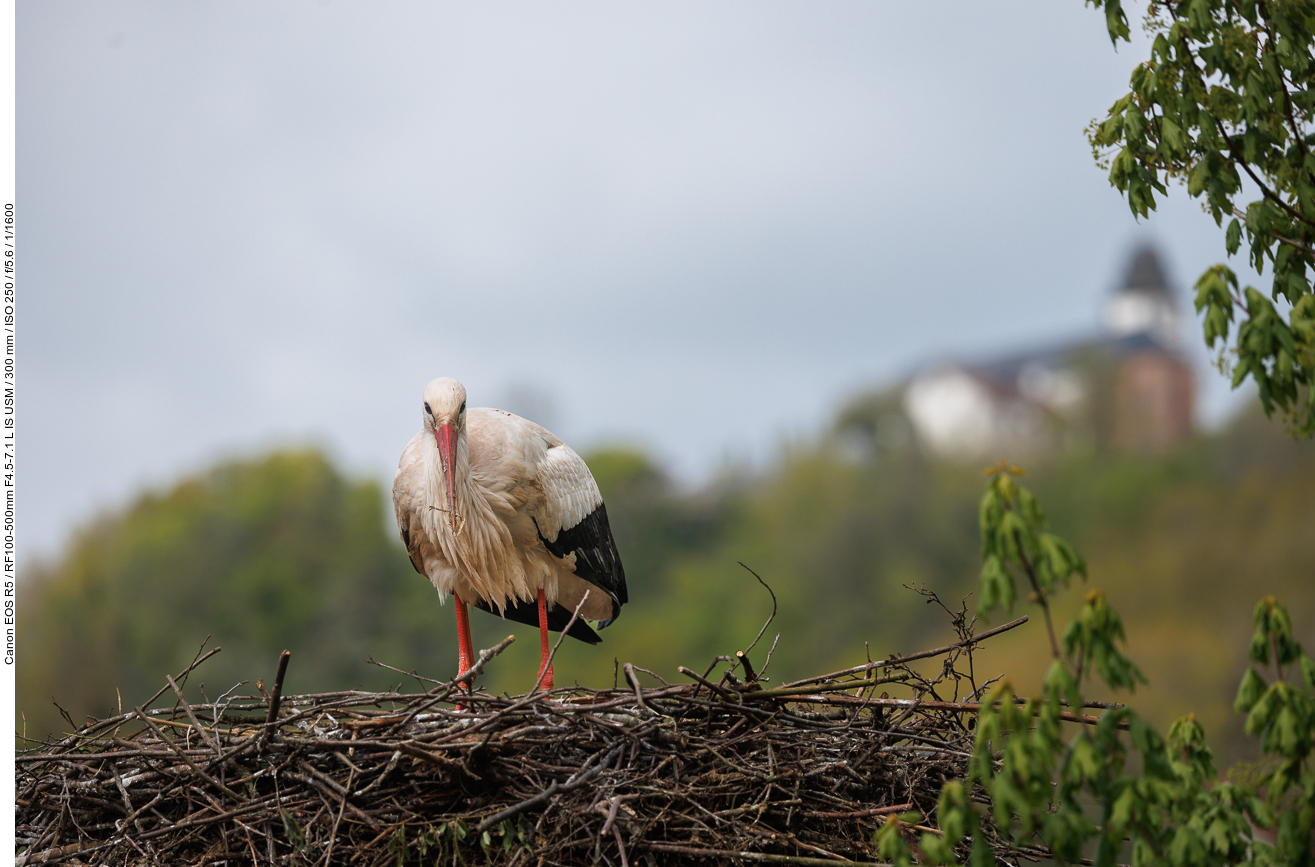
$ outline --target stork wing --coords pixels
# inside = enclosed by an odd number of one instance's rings
[[[532,516],[541,541],[552,555],[564,559],[574,555],[574,571],[576,576],[605,591],[612,599],[612,616],[598,625],[601,630],[618,616],[621,607],[628,599],[623,566],[608,522],[606,509],[596,483],[583,459],[559,440],[557,445],[548,448],[539,468],[539,482],[545,493],[545,506]]]
[[[526,602],[509,596],[500,616],[513,621],[537,627],[540,623],[538,613],[537,602]],[[561,632],[570,621],[573,612],[560,604],[554,604],[547,612],[547,626],[549,630]],[[583,618],[579,618],[566,634],[587,644],[599,644],[602,640]],[[496,614],[491,604],[479,598],[474,604],[477,608]]]
[[[422,517],[425,506],[424,487],[424,470],[421,448],[423,432],[415,435],[403,451],[393,483],[393,496],[396,518],[401,536],[415,570],[428,577],[424,562],[432,553],[432,546],[423,528]]]
[[[515,467],[513,474],[521,476],[519,483],[538,490],[542,496],[526,498],[523,511],[532,519],[539,538],[551,554],[563,560],[573,560],[575,576],[607,593],[611,600],[611,616],[599,623],[599,629],[611,624],[628,598],[623,567],[608,523],[606,510],[596,483],[583,459],[553,434],[534,423],[501,410],[473,409],[467,419],[472,431],[479,428],[480,453],[471,448],[472,468],[480,473],[485,467],[473,467],[476,460],[488,468],[488,476],[505,475]],[[494,464],[501,472],[493,473]]]

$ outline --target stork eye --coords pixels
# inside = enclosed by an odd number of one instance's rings
[[[459,409],[458,415],[464,414],[466,407],[466,403],[464,400]]]
[[[424,405],[424,406],[426,413],[432,416],[432,411],[428,403],[426,401]]]

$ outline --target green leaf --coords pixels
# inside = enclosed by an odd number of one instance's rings
[[[1166,116],[1160,119],[1161,148],[1169,157],[1176,157],[1184,155],[1186,151],[1186,137],[1181,127],[1172,119]]]
[[[1116,45],[1118,40],[1130,41],[1130,33],[1126,16],[1122,9],[1120,0],[1105,0],[1106,21],[1107,31],[1112,43]]]
[[[1248,668],[1244,674],[1235,700],[1234,708],[1237,713],[1250,713],[1257,703],[1265,693],[1267,686],[1264,680],[1254,669]]]
[[[923,833],[920,839],[919,846],[926,863],[937,865],[956,865],[957,861],[952,847],[943,837],[929,833]]]
[[[1018,490],[1018,502],[1020,512],[1033,527],[1039,530],[1045,527],[1045,517],[1038,502],[1029,490],[1019,485]]]
[[[1277,689],[1283,684],[1275,684],[1267,688],[1257,701],[1253,704],[1245,725],[1245,732],[1252,736],[1257,736],[1266,731],[1281,708],[1282,702],[1281,698],[1276,698]]]
[[[1004,568],[999,557],[991,554],[984,562],[979,580],[979,600],[978,611],[980,615],[987,616],[998,606],[1003,607],[1007,612],[1011,610],[1015,597],[1014,579]]]
[[[1285,705],[1278,714],[1271,730],[1272,744],[1280,754],[1291,756],[1299,755],[1303,748],[1309,749],[1308,727],[1303,721],[1291,705]]]
[[[1315,660],[1304,654],[1301,657],[1299,666],[1303,685],[1309,692],[1315,692]]]
[[[1271,650],[1277,650],[1277,658],[1273,661],[1280,666],[1286,666],[1298,661],[1303,654],[1300,643],[1295,639],[1290,618],[1285,607],[1272,596],[1267,596],[1260,601],[1254,610],[1253,619],[1255,627],[1250,647],[1251,660],[1262,665],[1271,664]]]
[[[939,826],[945,840],[954,846],[965,837],[975,834],[978,824],[978,816],[972,806],[962,781],[950,780],[944,784],[938,801],[937,812]]]
[[[1055,660],[1049,667],[1043,683],[1043,690],[1048,700],[1057,701],[1062,698],[1068,701],[1070,707],[1075,709],[1081,706],[1082,700],[1077,681],[1066,664],[1059,660]]]
[[[873,841],[877,848],[879,857],[894,867],[913,867],[912,850],[903,835],[902,830],[906,823],[899,817],[892,815],[887,817],[886,823],[874,833]]]
[[[1070,746],[1061,770],[1061,778],[1065,784],[1071,788],[1078,788],[1084,783],[1091,782],[1100,778],[1103,767],[1100,754],[1096,749],[1090,738],[1084,734],[1075,738]]]

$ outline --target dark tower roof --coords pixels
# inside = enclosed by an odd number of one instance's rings
[[[1153,246],[1146,244],[1138,247],[1134,252],[1122,284],[1118,291],[1137,291],[1166,296],[1172,296],[1172,291],[1166,279],[1158,256]]]

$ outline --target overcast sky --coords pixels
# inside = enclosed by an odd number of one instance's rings
[[[854,390],[893,380],[932,358],[980,355],[1096,330],[1099,309],[1136,241],[1156,240],[1181,291],[1221,255],[1220,234],[1183,191],[1140,227],[1094,164],[1082,128],[1120,95],[1145,43],[1112,49],[1099,14],[1078,0],[978,3],[797,3],[45,2],[18,6],[19,477],[23,550],[49,553],[92,515],[214,460],[288,443],[321,443],[351,471],[387,477],[420,421],[420,390],[431,377],[451,374],[466,383],[472,403],[533,412],[581,451],[610,441],[643,445],[691,484],[730,461],[764,461],[786,440],[818,431]],[[1218,417],[1227,391],[1216,382],[1207,388],[1207,410]]]

